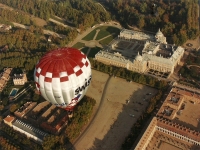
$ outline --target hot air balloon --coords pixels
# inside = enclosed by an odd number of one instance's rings
[[[57,106],[65,109],[71,112],[78,102],[82,99],[86,92],[91,81],[92,76],[91,75],[91,66],[89,61],[85,54],[78,50],[73,48],[58,48],[47,53],[40,59],[35,68],[34,74],[34,78],[36,85],[37,89],[46,100],[53,104]]]

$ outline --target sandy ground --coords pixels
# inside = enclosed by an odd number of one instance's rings
[[[113,150],[119,150],[126,137],[129,133],[132,126],[137,119],[141,114],[148,104],[148,100],[155,94],[156,94],[157,90],[140,84],[134,83],[130,83],[120,78],[114,78],[112,77],[108,85],[102,105],[94,121],[90,127],[81,139],[74,145],[77,150],[100,150],[104,149],[109,150],[115,149]],[[96,108],[98,107],[101,97],[104,85],[108,78],[108,75],[103,73],[99,72],[93,70],[93,78],[90,86],[88,91],[86,95],[90,96],[96,99],[97,103]],[[152,95],[145,95],[151,91]],[[127,105],[126,100],[131,100]],[[142,104],[138,104],[139,101]],[[145,102],[144,98],[147,99]]]

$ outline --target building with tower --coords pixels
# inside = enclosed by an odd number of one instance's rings
[[[27,77],[25,71],[21,68],[14,68],[13,71],[12,75],[13,79],[14,86],[15,85],[24,85],[27,81]]]
[[[173,45],[166,42],[166,38],[160,30],[160,28],[155,35],[151,34],[147,34],[142,32],[129,30],[125,29],[122,29],[118,37],[113,40],[105,49],[100,51],[95,55],[95,59],[98,61],[115,66],[127,68],[128,70],[135,71],[141,73],[147,73],[150,71],[156,71],[170,75],[174,72],[174,69],[179,63],[184,54],[184,50],[182,47]]]

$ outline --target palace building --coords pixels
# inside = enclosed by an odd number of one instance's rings
[[[158,32],[154,35],[152,34],[148,34],[141,32],[124,29],[123,28],[117,38],[112,41],[105,49],[100,51],[95,55],[95,59],[98,61],[115,66],[127,68],[128,70],[135,71],[141,73],[148,73],[149,69],[163,73],[167,73],[169,75],[173,73],[175,67],[179,64],[180,60],[183,56],[184,50],[182,47],[169,44],[166,43],[166,38],[160,30],[159,28]]]

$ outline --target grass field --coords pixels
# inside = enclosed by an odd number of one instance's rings
[[[93,40],[94,37],[96,33],[96,30],[94,30],[91,32],[82,39],[83,40],[88,41]]]
[[[110,36],[106,38],[98,42],[102,45],[107,45],[115,38],[112,36]]]
[[[118,28],[107,26],[103,26],[96,29],[100,29],[100,31],[97,36],[95,40],[99,40],[107,36],[112,34],[117,35],[119,34],[120,30]]]
[[[91,48],[90,53],[89,51],[88,57],[90,57],[94,58],[97,53],[102,49],[98,47],[93,47],[95,48]]]
[[[77,42],[76,44],[71,47],[79,49],[85,46],[85,44],[80,42]]]
[[[89,48],[87,47],[85,47],[80,50],[85,54],[87,54],[87,52]]]
[[[98,30],[100,30],[95,40],[99,40],[109,35],[113,34],[115,34],[111,36],[115,36],[119,34],[120,33],[120,29],[114,27],[108,26],[102,26],[100,27],[99,27],[94,30],[84,37],[82,40],[88,41],[93,40],[94,37],[96,33],[96,30],[100,29]]]

